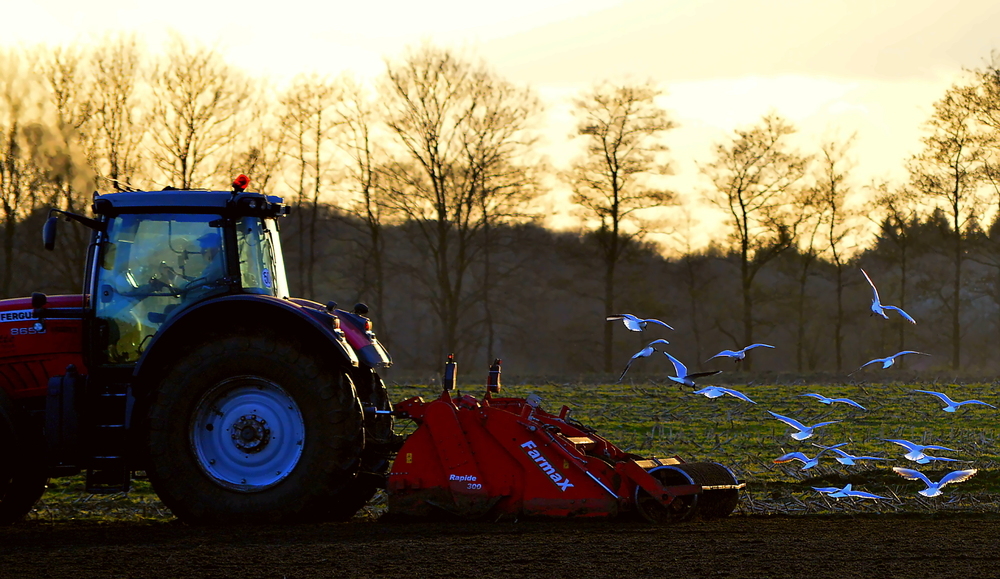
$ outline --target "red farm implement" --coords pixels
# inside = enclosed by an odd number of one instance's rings
[[[736,506],[742,486],[726,466],[705,462],[687,463],[678,458],[646,459],[622,450],[569,417],[570,409],[564,405],[557,415],[542,410],[538,397],[518,398],[499,397],[499,359],[491,369],[485,395],[480,400],[470,395],[453,397],[454,364],[450,362],[442,395],[429,403],[416,396],[395,406],[395,415],[412,419],[419,425],[399,451],[392,466],[387,485],[390,514],[424,516],[442,511],[467,518],[535,516],[556,517],[611,517],[635,512],[655,523],[677,522],[695,516],[708,518],[728,516]]]

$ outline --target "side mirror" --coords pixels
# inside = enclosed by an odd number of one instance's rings
[[[44,248],[47,250],[53,250],[55,245],[57,228],[58,217],[54,216],[50,216],[44,224],[42,233]]]

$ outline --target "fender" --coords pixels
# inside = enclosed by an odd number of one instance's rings
[[[325,321],[323,313],[287,300],[265,295],[241,294],[211,298],[187,307],[168,318],[144,350],[134,368],[133,375],[136,381],[169,361],[184,344],[192,343],[192,336],[203,335],[207,329],[238,325],[245,320],[252,320],[255,326],[275,329],[288,335],[303,338],[311,344],[330,344],[333,356],[346,366],[355,367],[359,365],[358,359],[342,333],[334,329],[331,315]]]

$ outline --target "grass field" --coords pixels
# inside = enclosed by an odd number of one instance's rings
[[[712,399],[692,394],[692,389],[664,381],[636,381],[623,384],[592,384],[580,381],[533,380],[528,383],[506,383],[502,395],[523,397],[533,393],[542,398],[543,408],[555,412],[564,404],[573,409],[572,417],[596,429],[600,435],[629,452],[649,457],[679,456],[686,461],[710,461],[724,464],[748,484],[737,513],[785,514],[846,512],[861,513],[1000,512],[1000,410],[978,405],[964,405],[956,413],[945,413],[937,397],[912,391],[916,388],[944,392],[956,400],[979,399],[1000,407],[996,384],[988,383],[822,383],[794,380],[765,384],[728,382],[757,403],[751,404],[728,396]],[[56,479],[31,517],[42,520],[86,519],[152,521],[172,518],[143,480],[127,495],[98,496],[82,494],[80,477]],[[811,457],[819,450],[812,443],[830,445],[844,442],[850,454],[883,457],[891,460],[865,462],[855,466],[843,466],[827,453],[813,469],[802,470],[799,461],[777,464],[772,461],[783,453],[800,451]],[[935,481],[951,470],[975,468],[980,472],[969,481],[945,487],[943,495],[928,499],[917,494],[923,483],[903,479],[891,470],[894,465],[917,469]],[[885,438],[903,439],[922,444],[937,444],[958,450],[936,454],[964,461],[917,465],[901,457],[905,451]],[[797,442],[789,436],[793,430],[768,414],[768,410],[811,424],[835,420],[841,422],[818,429],[812,438]],[[810,488],[841,486],[849,482],[857,489],[885,496],[890,500],[830,499]],[[417,395],[430,399],[440,394],[436,386],[390,383],[391,398],[396,401]],[[867,408],[863,411],[844,404],[826,405],[801,393],[850,398]],[[378,497],[360,516],[377,516],[384,511],[384,497]],[[461,390],[479,397],[483,387],[467,385]],[[399,430],[404,433],[412,430],[412,424],[401,420]]]

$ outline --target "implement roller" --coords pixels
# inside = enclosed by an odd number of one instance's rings
[[[396,405],[394,415],[414,420],[418,426],[398,451],[387,481],[389,514],[421,517],[443,512],[469,519],[532,517],[613,517],[635,513],[654,523],[674,523],[695,517],[713,518],[729,516],[738,503],[741,484],[726,466],[709,462],[685,462],[678,457],[646,459],[624,451],[569,417],[570,409],[564,405],[556,415],[542,410],[539,397],[511,398],[494,396],[500,391],[500,359],[491,366],[486,391],[481,400],[469,395],[453,395],[456,365],[449,356],[441,397],[429,402],[415,396]]]

